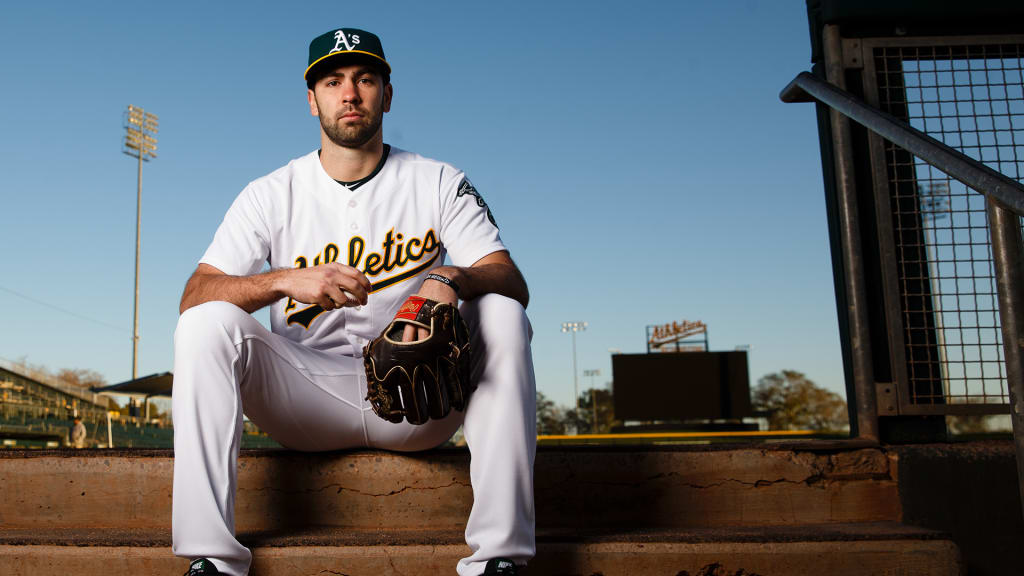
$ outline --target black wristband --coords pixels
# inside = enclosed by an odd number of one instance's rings
[[[453,289],[458,297],[460,290],[458,286],[455,282],[448,278],[444,276],[438,274],[432,273],[428,273],[425,278],[427,280],[433,280],[438,281],[448,286]]]

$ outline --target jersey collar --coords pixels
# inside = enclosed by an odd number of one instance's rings
[[[385,164],[391,150],[391,146],[384,143],[382,155],[379,162],[370,174],[360,179],[353,181],[348,181],[334,180],[339,184],[345,187],[351,191],[354,191],[364,184],[373,179],[382,169]],[[322,149],[317,151],[318,158],[322,152]]]

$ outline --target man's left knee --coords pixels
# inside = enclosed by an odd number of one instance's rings
[[[461,310],[471,329],[480,337],[486,340],[491,340],[497,337],[503,341],[528,343],[532,337],[532,330],[524,308],[518,301],[499,294],[490,293],[463,303]]]

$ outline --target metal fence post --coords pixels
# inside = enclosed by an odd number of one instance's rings
[[[854,399],[856,408],[858,437],[875,441],[879,439],[877,407],[866,294],[859,219],[850,120],[833,108],[830,112],[834,147],[835,168],[839,201],[839,212],[848,306],[854,384],[856,395]],[[828,81],[841,87],[846,86],[843,74],[841,41],[838,26],[828,25],[824,29],[826,72]]]
[[[1014,440],[1017,456],[1018,480],[1022,504],[1024,506],[1024,340],[1021,333],[1024,328],[1024,249],[1022,245],[1022,231],[1019,217],[989,198],[987,204],[998,295],[1000,317]]]

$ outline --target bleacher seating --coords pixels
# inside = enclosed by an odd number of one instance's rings
[[[111,435],[114,448],[173,448],[173,427],[167,426],[141,425],[129,420],[114,420],[111,424]],[[0,437],[5,430],[14,433],[51,433],[66,440],[74,421],[52,418],[0,418]],[[107,446],[108,441],[106,421],[86,421],[87,447]],[[242,448],[276,448],[281,446],[267,436],[260,434],[242,434]],[[35,445],[40,443],[23,441],[16,444],[22,447]]]

